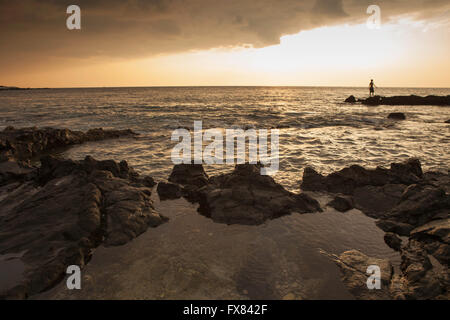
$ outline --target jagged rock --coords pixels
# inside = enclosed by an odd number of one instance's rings
[[[390,297],[389,287],[393,272],[393,268],[388,259],[380,259],[369,257],[357,250],[351,250],[345,252],[338,256],[332,256],[333,259],[341,269],[342,275],[342,281],[349,291],[355,298],[365,300],[372,300],[389,299]],[[367,281],[370,274],[366,273],[369,266],[378,266],[380,269],[380,276],[381,284],[380,289],[369,289],[367,285]]]
[[[198,209],[200,213],[212,219],[216,222],[231,224],[244,224],[251,225],[260,224],[269,219],[273,219],[294,212],[304,213],[309,212],[321,211],[319,203],[314,199],[304,194],[295,194],[288,191],[278,184],[269,176],[260,175],[260,165],[242,164],[244,165],[237,165],[232,173],[222,175],[211,178],[208,185],[198,190],[200,207]]]
[[[328,203],[327,206],[330,206],[340,212],[345,212],[352,209],[354,207],[353,204],[352,200],[350,199],[338,196],[336,196],[333,200]]]
[[[388,218],[401,222],[409,224],[416,227],[424,224],[435,218],[436,216],[440,217],[444,214],[450,212],[450,195],[446,194],[444,190],[438,187],[427,185],[418,185],[414,184],[406,188],[399,203],[387,214]]]
[[[450,218],[447,217],[446,219],[442,219],[434,220],[418,227],[411,231],[411,239],[419,240],[428,253],[432,255],[440,262],[445,265],[450,265]]]
[[[323,176],[310,167],[304,168],[303,179],[301,186],[302,190],[319,191],[326,191],[334,193],[352,194],[356,188],[369,185],[374,186],[383,186],[387,184],[405,184],[407,185],[418,182],[422,176],[422,171],[419,159],[412,158],[402,163],[393,163],[390,169],[378,167],[375,169],[366,169],[358,165],[354,165],[332,173],[327,176]]]
[[[182,197],[183,193],[182,194],[182,189],[179,184],[170,183],[160,182],[157,187],[157,191],[160,198],[160,200],[178,199],[178,198]]]
[[[29,128],[16,129],[12,127],[6,127],[0,134],[0,161],[4,161],[10,158],[21,160],[26,160],[40,155],[51,150],[90,141],[95,141],[113,138],[117,138],[121,136],[131,136],[136,135],[132,130],[104,130],[100,128],[96,129],[92,129],[86,132],[74,131],[66,129],[42,128],[40,129],[35,127]]]
[[[406,117],[404,113],[399,113],[399,112],[397,113],[391,113],[388,115],[388,119],[399,120],[406,120]]]
[[[400,251],[402,243],[401,239],[395,234],[390,232],[387,232],[384,236],[384,240],[387,245],[391,248],[397,251]]]
[[[151,190],[138,182],[138,176],[124,161],[119,164],[112,161],[97,161],[90,157],[82,161],[62,160],[45,156],[34,180],[0,187],[0,254],[23,253],[22,260],[26,267],[22,282],[11,288],[0,288],[0,298],[24,298],[50,288],[64,277],[67,266],[72,264],[83,266],[90,258],[92,249],[103,242],[107,245],[119,245],[128,242],[143,232],[149,227],[155,227],[167,220],[155,211],[150,198]]]
[[[403,281],[405,286],[404,293],[406,299],[437,299],[445,297],[448,300],[449,277],[448,266],[434,266],[427,253],[420,242],[410,239],[407,246],[401,249],[401,259],[402,257],[401,269]]]
[[[345,101],[347,103],[356,103],[356,98],[352,95],[348,97]]]
[[[30,178],[33,168],[28,165],[24,163],[18,162],[12,159],[8,160],[0,163],[0,186],[5,184],[10,183],[17,181],[24,181]]]

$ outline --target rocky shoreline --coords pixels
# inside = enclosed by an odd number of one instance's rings
[[[450,106],[450,96],[437,96],[431,95],[424,97],[414,95],[406,96],[394,96],[390,97],[376,96],[360,99],[357,99],[352,95],[345,100],[346,103],[361,103],[365,105],[373,106],[384,105],[425,105],[446,106]]]
[[[208,176],[201,165],[176,165],[167,181],[157,184],[150,176],[140,176],[124,161],[118,163],[112,160],[98,161],[88,156],[83,160],[59,159],[47,154],[55,149],[85,142],[135,135],[131,130],[118,131],[97,129],[86,132],[47,128],[28,128],[22,129],[6,128],[0,135],[0,255],[18,254],[26,267],[20,283],[0,293],[0,298],[23,299],[49,289],[63,279],[67,266],[74,264],[82,266],[88,262],[94,249],[99,245],[114,246],[125,244],[152,227],[156,227],[169,220],[156,211],[150,198],[154,186],[161,200],[184,198],[199,205],[198,212],[218,223],[256,225],[288,214],[309,213],[321,214],[322,209],[318,201],[308,195],[309,190],[333,195],[334,199],[328,205],[343,213],[354,207],[378,221],[376,225],[386,232],[385,241],[393,249],[399,251],[402,261],[397,271],[387,259],[375,259],[355,250],[345,252],[338,256],[326,253],[342,270],[343,282],[355,297],[361,299],[449,299],[449,249],[450,175],[441,173],[423,173],[418,159],[411,159],[402,163],[393,163],[390,168],[365,169],[359,166],[352,166],[324,177],[311,168],[304,169],[300,193],[289,192],[270,177],[260,175],[260,165],[237,165],[233,172],[213,177]],[[366,267],[370,264],[379,264],[382,270],[383,289],[369,291],[366,286]],[[40,157],[41,166],[31,166],[30,159]]]

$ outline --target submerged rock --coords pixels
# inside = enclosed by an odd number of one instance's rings
[[[397,112],[399,113],[390,113],[388,116],[389,119],[398,120],[406,120],[406,117],[404,113]]]
[[[338,256],[331,256],[332,258],[340,268],[342,273],[342,281],[349,291],[355,298],[365,300],[380,300],[389,299],[390,297],[389,285],[393,274],[393,268],[388,259],[380,259],[369,257],[357,250],[351,250],[345,252]],[[370,273],[367,273],[369,266],[378,266],[380,270],[380,289],[369,289],[367,284]]]
[[[10,288],[0,288],[0,298],[24,298],[43,291],[53,286],[65,276],[67,265],[77,265],[82,267],[89,259],[93,248],[102,243],[106,245],[122,245],[146,231],[148,227],[156,227],[167,220],[155,211],[150,196],[152,191],[142,183],[143,179],[138,176],[125,162],[117,163],[113,161],[97,161],[90,157],[82,161],[62,160],[50,157],[44,157],[40,168],[36,170],[34,179],[21,184],[17,183],[0,188],[0,254],[18,253],[23,252],[22,260],[26,266],[23,281]]]

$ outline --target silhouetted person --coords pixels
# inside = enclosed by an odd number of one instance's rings
[[[374,87],[376,87],[374,83],[373,79],[372,79],[369,85],[369,89],[370,91],[369,96],[374,96]]]

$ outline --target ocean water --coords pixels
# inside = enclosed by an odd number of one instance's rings
[[[91,155],[98,159],[127,160],[134,168],[159,180],[167,179],[172,168],[171,151],[176,143],[171,141],[171,133],[178,128],[192,128],[194,121],[202,120],[204,128],[234,128],[279,129],[279,172],[273,177],[288,189],[298,192],[304,166],[311,166],[325,174],[355,163],[366,167],[385,166],[412,156],[420,159],[425,170],[449,171],[450,125],[444,122],[450,118],[450,108],[434,106],[386,106],[370,107],[342,103],[347,96],[366,97],[367,88],[247,87],[207,87],[181,88],[123,88],[59,89],[0,92],[0,127],[48,126],[81,130],[98,127],[120,129],[130,128],[141,134],[137,137],[87,143],[61,151],[62,156],[78,159]],[[343,214],[325,205],[331,198],[324,194],[310,194],[321,202],[324,213],[294,214],[270,221],[260,226],[228,226],[214,223],[196,212],[196,206],[182,199],[174,201],[160,201],[154,191],[155,208],[162,214],[170,218],[169,222],[155,229],[151,229],[125,246],[110,248],[99,247],[84,271],[82,290],[69,293],[64,282],[36,299],[103,299],[107,298],[150,299],[283,299],[349,299],[353,298],[341,283],[339,268],[321,251],[336,254],[352,249],[357,249],[370,256],[389,259],[396,265],[400,257],[383,242],[383,232],[375,226],[375,221],[355,209]],[[450,89],[382,89],[376,93],[383,95],[449,95]],[[211,175],[232,170],[232,165],[206,165],[205,169]],[[392,112],[405,112],[407,121],[391,121],[386,116]],[[17,271],[10,259],[0,267]]]
[[[84,144],[67,150],[63,156],[79,159],[89,154],[99,159],[127,160],[139,172],[151,175],[158,180],[167,178],[172,167],[171,152],[176,143],[171,141],[172,130],[179,128],[193,128],[194,121],[202,120],[204,129],[215,128],[244,128],[267,129],[278,128],[280,132],[279,142],[280,164],[275,179],[291,190],[297,190],[304,166],[311,166],[325,174],[352,164],[358,164],[368,167],[385,166],[394,161],[400,161],[412,156],[420,158],[425,170],[449,170],[450,125],[444,123],[450,116],[450,108],[434,106],[384,106],[372,107],[342,103],[351,93],[357,97],[365,97],[369,91],[365,88],[270,87],[163,87],[158,88],[111,88],[59,89],[0,92],[0,129],[9,126],[48,126],[82,130],[98,127],[120,129],[130,128],[141,134],[138,138]],[[450,89],[421,89],[381,88],[376,93],[383,95],[427,95],[431,94],[450,95]],[[204,166],[209,174],[232,170],[231,165]],[[399,122],[386,119],[389,112],[404,112],[408,120]]]

